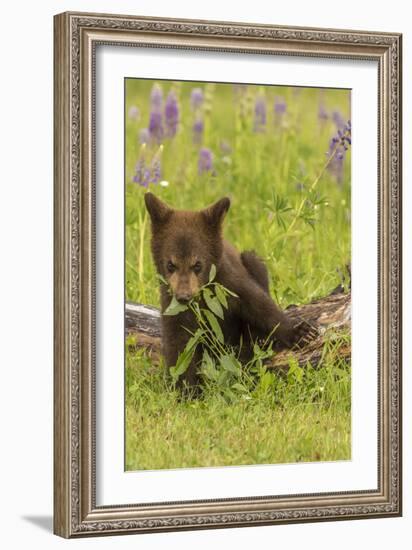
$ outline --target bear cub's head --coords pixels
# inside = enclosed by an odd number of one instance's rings
[[[207,282],[212,264],[219,266],[223,250],[222,229],[222,222],[230,206],[230,200],[226,197],[221,199],[212,205],[200,211],[191,211],[175,210],[164,203],[153,194],[149,192],[145,194],[145,203],[151,219],[152,227],[152,254],[158,273],[167,280],[177,300],[181,302],[187,302],[198,292],[199,288]]]

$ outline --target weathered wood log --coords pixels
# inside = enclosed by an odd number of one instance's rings
[[[126,301],[125,314],[125,324],[126,336],[133,335],[133,345],[128,347],[131,349],[144,348],[149,352],[152,359],[155,363],[159,362],[161,351],[161,332],[160,311],[153,307]]]
[[[350,361],[351,351],[350,341],[343,339],[341,335],[349,333],[351,318],[351,293],[338,292],[301,306],[291,306],[287,309],[287,313],[290,318],[297,321],[303,319],[318,328],[319,336],[302,347],[291,349],[279,350],[271,360],[268,367],[287,370],[292,360],[303,366],[309,362],[314,366],[318,365],[324,352],[326,342],[333,346],[334,342],[339,342],[339,357],[346,361]],[[148,350],[154,362],[158,362],[161,354],[161,338],[160,313],[158,309],[148,306],[127,302],[125,312],[125,321],[126,335],[133,335],[133,343],[132,348],[144,348]]]

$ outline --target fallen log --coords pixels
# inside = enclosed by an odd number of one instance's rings
[[[292,360],[301,366],[305,366],[308,362],[314,366],[318,365],[325,350],[325,344],[333,347],[336,343],[339,347],[338,352],[340,358],[346,361],[350,361],[351,351],[350,339],[342,337],[350,333],[351,313],[351,293],[335,292],[330,295],[317,300],[305,305],[288,307],[287,312],[290,318],[297,321],[304,319],[309,323],[318,327],[319,336],[304,346],[300,348],[279,350],[268,364],[268,368],[288,369]],[[145,349],[149,352],[154,363],[159,362],[161,351],[161,337],[160,314],[159,310],[153,307],[126,301],[125,316],[125,323],[126,335],[133,335],[133,342],[129,347],[131,351],[141,348]]]

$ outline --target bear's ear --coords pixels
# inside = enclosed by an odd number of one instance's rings
[[[220,227],[226,214],[229,209],[230,205],[230,200],[228,197],[224,197],[212,205],[202,211],[202,213],[206,219],[207,222],[211,225],[218,228]]]
[[[144,196],[146,207],[151,217],[152,223],[157,224],[163,223],[167,221],[172,213],[172,209],[159,199],[151,192],[147,192]]]

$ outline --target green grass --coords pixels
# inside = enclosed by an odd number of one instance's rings
[[[231,196],[232,205],[225,222],[225,236],[240,249],[254,248],[265,260],[270,274],[272,296],[284,307],[292,303],[302,304],[327,294],[345,279],[345,266],[350,260],[350,150],[346,156],[342,183],[324,167],[330,138],[337,132],[331,117],[321,124],[318,119],[319,104],[323,103],[329,114],[338,110],[346,120],[350,117],[348,91],[249,86],[245,91],[234,90],[233,85],[211,85],[163,82],[164,97],[172,88],[178,97],[180,109],[179,131],[174,139],[164,139],[161,157],[163,178],[168,186],[151,185],[150,190],[175,207],[191,209],[201,208],[225,195]],[[350,459],[350,367],[341,363],[338,346],[327,350],[320,369],[292,367],[288,376],[269,374],[264,371],[252,374],[245,372],[241,391],[224,392],[221,387],[209,383],[199,400],[184,399],[176,392],[164,367],[154,365],[146,354],[126,352],[126,469],[146,469]],[[138,138],[139,131],[149,123],[151,81],[128,80],[126,87],[126,300],[159,305],[158,282],[150,253],[150,227],[143,200],[145,189],[132,182],[137,160],[143,156],[148,165],[159,152],[158,144],[149,145],[142,151]],[[200,146],[192,143],[193,112],[190,108],[190,91],[195,86],[204,88],[206,99],[202,113],[205,127],[203,146],[211,149],[214,156],[214,172],[199,175],[197,165]],[[266,128],[261,134],[253,132],[253,111],[256,97],[262,94],[266,97],[268,112]],[[287,112],[277,120],[273,111],[274,97],[281,97],[287,102]],[[139,107],[140,117],[137,121],[127,116],[132,105]]]
[[[292,367],[288,375],[275,375],[267,371],[251,380],[243,377],[241,392],[231,392],[230,396],[215,385],[207,385],[201,397],[195,400],[184,398],[172,386],[164,368],[154,367],[145,352],[127,355],[127,375],[126,422],[128,438],[126,450],[126,470],[296,462],[325,460],[330,461],[350,458],[350,380],[349,367],[340,361],[335,350],[325,359],[320,369]]]

